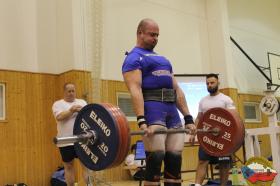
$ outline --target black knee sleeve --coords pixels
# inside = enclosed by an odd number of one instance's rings
[[[174,179],[176,180],[181,179],[181,172],[182,158],[181,153],[172,152],[168,151],[170,152],[166,152],[164,160],[164,167],[165,165],[164,172],[164,178],[169,179]]]
[[[164,152],[162,151],[156,151],[154,152],[149,152],[147,157],[146,160],[146,167],[145,176],[145,180],[153,182],[157,182],[160,181],[161,168],[162,162],[164,158]]]

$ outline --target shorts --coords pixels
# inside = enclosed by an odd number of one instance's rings
[[[212,156],[208,154],[200,147],[199,148],[199,160],[209,160],[209,163],[215,164],[222,163],[229,164],[233,161],[232,160],[231,156],[227,156],[219,157]]]
[[[78,158],[77,157],[73,144],[72,146],[60,147],[59,148],[60,152],[63,162],[71,162],[74,158]]]
[[[175,103],[171,103],[155,101],[145,101],[144,106],[145,114],[145,118],[148,125],[152,125],[157,124],[155,125],[160,125],[164,126],[168,128],[181,128],[182,126],[181,120]]]

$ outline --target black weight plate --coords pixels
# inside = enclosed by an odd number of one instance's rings
[[[99,104],[89,104],[82,108],[78,114],[74,125],[73,134],[78,135],[82,133],[86,130],[94,130],[97,134],[97,139],[95,143],[90,142],[87,144],[75,143],[74,145],[77,155],[83,164],[88,168],[95,171],[102,170],[112,166],[113,161],[114,162],[118,152],[119,146],[119,134],[118,127],[115,120],[114,116],[103,106]]]

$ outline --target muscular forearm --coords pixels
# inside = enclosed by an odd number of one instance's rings
[[[199,120],[200,119],[196,118],[194,123],[196,127],[198,125],[199,121]]]
[[[70,110],[66,110],[68,111],[64,111],[59,114],[56,118],[57,121],[61,121],[68,118],[72,116],[74,112]]]
[[[199,122],[202,117],[203,114],[200,112],[199,112],[195,120],[195,125],[197,126]]]
[[[144,103],[142,91],[142,74],[140,70],[133,70],[135,71],[130,71],[123,74],[124,79],[127,87],[132,97],[132,101],[134,109],[136,116],[143,116],[144,114]]]
[[[184,94],[181,89],[177,89],[176,91],[177,95],[176,104],[177,107],[184,116],[187,115],[189,115],[190,114],[186,100]]]
[[[135,88],[131,88],[130,91],[131,92],[133,105],[136,116],[144,115],[144,101],[142,91],[143,90],[139,87],[133,87]]]

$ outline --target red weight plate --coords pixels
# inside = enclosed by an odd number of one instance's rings
[[[215,135],[209,132],[198,132],[197,135],[200,146],[209,154],[217,157],[222,156],[226,156],[230,155],[239,149],[243,143],[245,134],[245,130],[244,125],[241,119],[237,113],[233,110],[226,109],[220,108],[213,108],[205,112],[199,122],[197,128],[200,129],[205,129],[210,130],[214,128],[220,129],[219,135]]]
[[[118,108],[117,107],[117,112],[119,116],[118,115],[119,123],[118,121],[120,133],[123,139],[122,140],[122,145],[120,150],[120,154],[118,159],[116,159],[116,163],[115,166],[117,166],[121,164],[125,159],[127,155],[130,148],[130,139],[131,141],[130,135],[130,131],[129,127],[128,122],[123,112]]]
[[[120,109],[120,108],[111,104],[107,103],[105,103],[101,104],[111,113],[116,122],[115,122],[117,129],[118,127],[119,139],[119,148],[115,159],[111,166],[112,167],[114,167],[119,165],[123,162],[127,155],[129,150],[130,144],[130,131],[128,122],[125,115]]]

